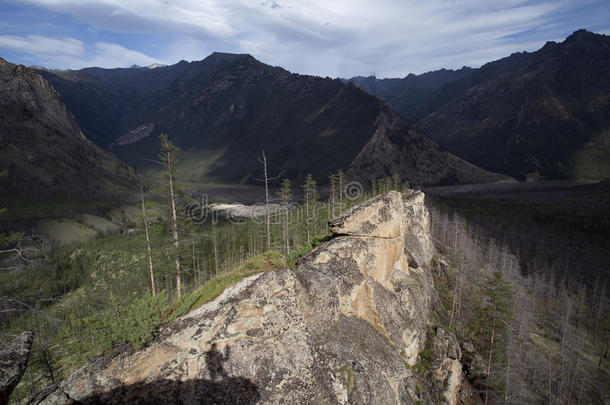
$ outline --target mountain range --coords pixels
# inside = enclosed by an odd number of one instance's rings
[[[417,76],[410,75],[402,79],[382,79],[357,77],[347,80],[385,101],[420,130],[451,152],[485,169],[510,175],[522,180],[543,178],[596,180],[610,177],[610,37],[579,29],[561,43],[549,42],[536,52],[520,52],[474,69],[465,68],[455,71],[442,70]]]
[[[174,65],[152,69],[106,69],[94,68],[71,71],[38,70],[58,91],[88,138],[111,151],[122,160],[142,170],[155,169],[159,146],[158,135],[164,132],[183,150],[178,168],[179,175],[183,180],[201,182],[252,182],[261,175],[262,167],[259,158],[264,149],[273,174],[299,180],[309,173],[323,182],[332,171],[342,168],[355,179],[365,181],[397,173],[403,179],[419,185],[488,182],[507,178],[480,169],[448,153],[418,131],[383,102],[352,85],[338,80],[293,74],[281,68],[263,64],[249,55],[214,53],[203,60],[189,63],[182,61]]]
[[[57,196],[75,199],[85,198],[89,199],[110,197],[132,189],[133,185],[133,170],[85,138],[71,113],[66,108],[56,90],[45,80],[31,69],[9,63],[0,57],[0,170],[6,170],[8,175],[0,188],[0,196],[27,196],[41,199]]]
[[[194,182],[253,183],[261,174],[260,156],[264,149],[273,174],[300,181],[309,173],[322,182],[332,171],[344,168],[352,179],[366,181],[395,174],[415,185],[474,183],[520,179],[603,179],[610,176],[610,37],[579,30],[560,43],[549,42],[535,53],[519,52],[476,69],[444,70],[397,79],[355,78],[348,80],[299,75],[260,62],[248,54],[214,53],[199,62],[182,61],[174,65],[117,69],[90,68],[64,71],[17,66],[1,60],[0,69],[2,84],[0,149],[2,168],[11,172],[4,193],[49,194],[61,189],[84,195],[131,188],[134,174],[127,164],[144,171],[158,171],[159,135],[165,132],[182,150],[178,171],[181,179]]]

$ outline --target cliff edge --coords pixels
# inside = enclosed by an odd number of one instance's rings
[[[391,191],[355,207],[330,223],[333,238],[301,259],[296,268],[254,275],[229,288],[215,300],[195,310],[162,329],[156,342],[145,349],[131,354],[99,359],[76,372],[68,379],[39,396],[37,403],[49,404],[80,403],[209,403],[213,404],[242,403],[388,404],[426,402],[457,403],[462,376],[459,347],[453,336],[443,331],[426,343],[428,323],[435,295],[429,266],[433,253],[428,212],[425,207],[423,192],[412,192],[406,196]],[[419,386],[415,366],[424,347],[432,350],[434,380]]]

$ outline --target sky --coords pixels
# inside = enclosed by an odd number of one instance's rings
[[[260,61],[298,73],[334,77],[370,76],[387,77],[403,77],[410,73],[418,74],[442,68],[455,69],[464,66],[475,67],[518,51],[535,51],[549,41],[561,41],[575,30],[582,28],[610,35],[610,1],[606,0],[335,0],[12,0],[0,0],[0,56],[10,62],[59,69],[78,69],[91,66],[107,67],[128,67],[134,64],[145,66],[153,63],[174,64],[181,60],[201,60],[213,52],[249,53]]]

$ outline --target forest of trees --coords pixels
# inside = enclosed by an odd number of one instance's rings
[[[311,175],[298,182],[273,176],[273,164],[261,153],[262,203],[251,207],[251,216],[221,215],[205,197],[185,195],[173,169],[181,153],[166,137],[161,137],[164,178],[156,183],[142,181],[135,193],[141,220],[122,225],[122,231],[66,246],[53,246],[37,234],[13,233],[1,239],[0,329],[5,331],[0,338],[5,340],[25,329],[36,331],[30,364],[12,399],[17,403],[26,402],[39,390],[65,376],[95,356],[142,346],[154,339],[158,327],[216,297],[229,284],[257,272],[294,266],[294,261],[328,237],[328,221],[362,200],[393,190],[405,191],[410,186],[396,175],[373,181],[367,194],[361,184],[350,181],[342,170],[332,173],[322,191]],[[441,315],[438,322],[459,336],[467,377],[486,403],[603,403],[607,397],[609,318],[606,279],[598,276],[594,284],[578,282],[578,278],[561,277],[542,266],[538,271],[524,270],[519,252],[443,204],[428,203],[434,239],[440,254],[435,257],[434,274]],[[147,213],[161,202],[166,213],[161,220],[153,220]]]
[[[608,399],[608,340],[610,331],[606,279],[598,277],[592,288],[572,277],[558,278],[546,268],[531,269],[527,274],[521,267],[519,255],[510,250],[507,244],[493,238],[490,234],[446,206],[428,203],[431,214],[433,235],[438,249],[449,263],[437,263],[436,282],[445,314],[444,325],[455,332],[461,344],[469,378],[486,403],[522,404],[529,403],[570,404],[602,404]]]

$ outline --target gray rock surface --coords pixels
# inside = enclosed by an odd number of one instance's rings
[[[33,340],[33,332],[24,332],[9,342],[0,349],[0,405],[7,404],[10,395],[19,382],[26,368],[30,353],[31,347]]]
[[[343,215],[330,225],[336,236],[302,258],[296,268],[254,275],[229,288],[215,300],[195,310],[161,330],[159,340],[142,351],[109,359],[100,359],[78,371],[39,401],[45,404],[71,403],[162,403],[377,404],[416,403],[422,396],[417,392],[415,372],[412,368],[425,344],[427,323],[434,292],[427,260],[432,255],[427,216],[423,202],[423,194],[417,193],[404,200],[400,193],[392,192],[368,201]],[[459,361],[459,347],[445,350],[449,363],[439,360],[440,371],[432,386],[441,393],[453,389],[456,368],[452,360]],[[406,248],[406,239],[417,253],[410,253]],[[423,215],[427,217],[410,219],[409,215]],[[415,267],[409,264],[416,256],[418,261]]]
[[[460,399],[460,390],[462,382],[462,365],[460,361],[461,357],[461,350],[458,342],[455,336],[447,331],[439,327],[431,341],[432,365],[432,377],[437,387],[441,387],[441,397],[446,399],[446,403],[453,405],[458,404]]]

